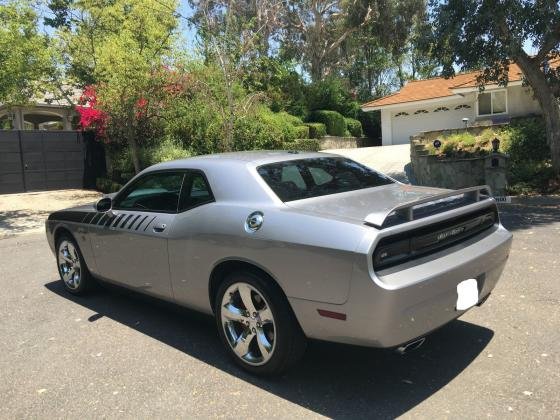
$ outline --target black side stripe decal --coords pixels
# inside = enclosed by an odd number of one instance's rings
[[[99,219],[99,216],[103,214],[101,213],[96,213],[94,217],[91,219],[90,224],[96,224]]]
[[[97,225],[103,225],[107,216],[106,212],[105,214],[104,212],[99,220],[98,219]]]
[[[135,215],[137,216],[133,218],[133,219],[128,226],[128,229],[131,229],[134,224],[141,216],[142,215]]]
[[[120,221],[124,216],[124,214],[120,214],[120,215],[116,217],[114,222],[111,226],[112,228],[116,228],[118,225],[118,224]]]
[[[121,224],[120,223],[120,228],[123,228],[129,220],[133,215],[132,214],[128,214],[123,220]]]
[[[147,214],[146,217],[145,215],[137,225],[135,229],[136,230],[140,229],[139,228],[142,224],[148,217]]]
[[[115,216],[111,213],[107,219],[104,226],[107,227],[111,225],[114,220]]]
[[[147,227],[155,220],[156,216],[154,216],[146,225],[143,230],[144,231],[146,231]]]
[[[97,213],[93,212],[89,212],[84,218],[82,222],[82,223],[89,224],[91,220],[95,215]]]

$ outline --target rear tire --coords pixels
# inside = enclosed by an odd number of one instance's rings
[[[241,367],[252,374],[269,376],[282,374],[301,359],[306,347],[306,339],[287,300],[276,284],[263,275],[247,270],[228,274],[219,288],[215,298],[215,316],[220,337],[230,357]]]
[[[84,295],[92,288],[94,281],[88,269],[79,247],[74,239],[69,234],[62,234],[58,240],[56,246],[57,254],[57,265],[60,277],[67,291],[75,295]]]

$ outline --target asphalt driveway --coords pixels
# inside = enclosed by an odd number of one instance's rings
[[[101,290],[88,297],[76,298],[66,293],[57,277],[55,264],[43,234],[20,235],[0,240],[0,333],[0,418],[78,418],[107,417],[130,418],[209,418],[299,418],[306,417],[367,418],[417,417],[428,418],[552,418],[560,416],[560,252],[560,199],[535,199],[503,207],[503,220],[516,236],[503,278],[488,301],[432,335],[421,349],[403,356],[386,351],[312,342],[301,365],[280,379],[268,380],[253,378],[233,366],[222,351],[213,321],[207,317],[120,290]]]

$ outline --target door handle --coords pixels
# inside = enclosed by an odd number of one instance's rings
[[[168,226],[164,223],[160,224],[158,224],[153,227],[153,231],[157,233],[163,232],[166,228]]]

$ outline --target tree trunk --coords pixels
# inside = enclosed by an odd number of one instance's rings
[[[546,128],[547,143],[550,147],[553,168],[556,175],[560,175],[560,109],[559,104],[546,80],[545,76],[538,63],[523,53],[521,56],[516,58],[517,62],[524,74],[533,90],[534,94],[540,105],[542,110]]]
[[[132,160],[134,167],[135,173],[137,174],[142,170],[141,165],[139,157],[139,151],[138,144],[135,137],[134,126],[134,110],[131,108],[130,112],[129,110],[127,129],[127,138],[131,153]]]

